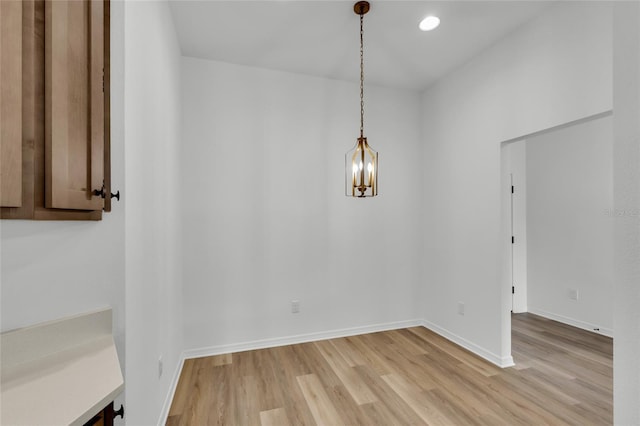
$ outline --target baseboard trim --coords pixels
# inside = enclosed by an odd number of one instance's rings
[[[182,370],[184,366],[185,357],[183,352],[180,357],[172,378],[169,390],[165,399],[160,416],[158,422],[158,426],[162,426],[166,425],[171,404],[174,398],[177,387]]]
[[[513,367],[515,364],[511,355],[504,357],[499,356],[488,350],[465,339],[435,324],[425,320],[423,320],[422,325],[432,331],[440,335],[450,341],[470,351],[476,355],[502,368]]]
[[[528,311],[533,314],[552,320],[566,324],[571,326],[589,331],[598,334],[613,338],[613,329],[599,326],[595,324],[556,314],[540,309],[530,307]]]
[[[184,355],[186,359],[231,353],[282,346],[330,339],[389,330],[411,327],[421,325],[421,320],[409,320],[372,325],[310,333],[277,338],[264,339],[239,343],[213,346],[185,351]]]

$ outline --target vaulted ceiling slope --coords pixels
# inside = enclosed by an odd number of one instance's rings
[[[353,1],[237,1],[206,1],[172,0],[171,8],[183,55],[270,69],[357,82],[359,74],[359,29],[358,16],[353,13]],[[371,10],[365,17],[365,72],[367,83],[397,88],[423,90],[447,73],[461,65],[517,28],[545,11],[554,2],[546,1],[371,1]],[[422,32],[417,28],[421,18],[431,14],[439,16],[442,22],[439,28],[430,32]]]

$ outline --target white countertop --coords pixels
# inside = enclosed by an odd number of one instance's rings
[[[111,309],[104,309],[99,311],[49,322],[1,334],[0,424],[7,425],[83,425],[122,392],[124,385],[114,341],[111,332]]]

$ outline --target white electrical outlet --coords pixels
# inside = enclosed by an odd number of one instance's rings
[[[299,300],[292,300],[291,303],[291,312],[294,313],[299,313],[300,311],[300,304]]]
[[[579,297],[579,294],[577,289],[569,289],[569,299],[577,301]]]
[[[158,360],[158,378],[161,378],[163,373],[163,358],[161,355]]]
[[[458,314],[464,316],[465,312],[465,306],[463,302],[458,302]]]

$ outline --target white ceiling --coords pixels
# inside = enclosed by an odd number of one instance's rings
[[[359,17],[353,11],[353,1],[275,1],[206,1],[172,0],[171,8],[183,55],[271,69],[357,82],[359,75]],[[464,63],[526,22],[542,13],[553,2],[545,1],[371,1],[371,10],[365,17],[365,83],[408,89],[424,89],[445,74]],[[423,32],[418,29],[418,22],[429,13],[441,17],[441,26],[432,32]]]

